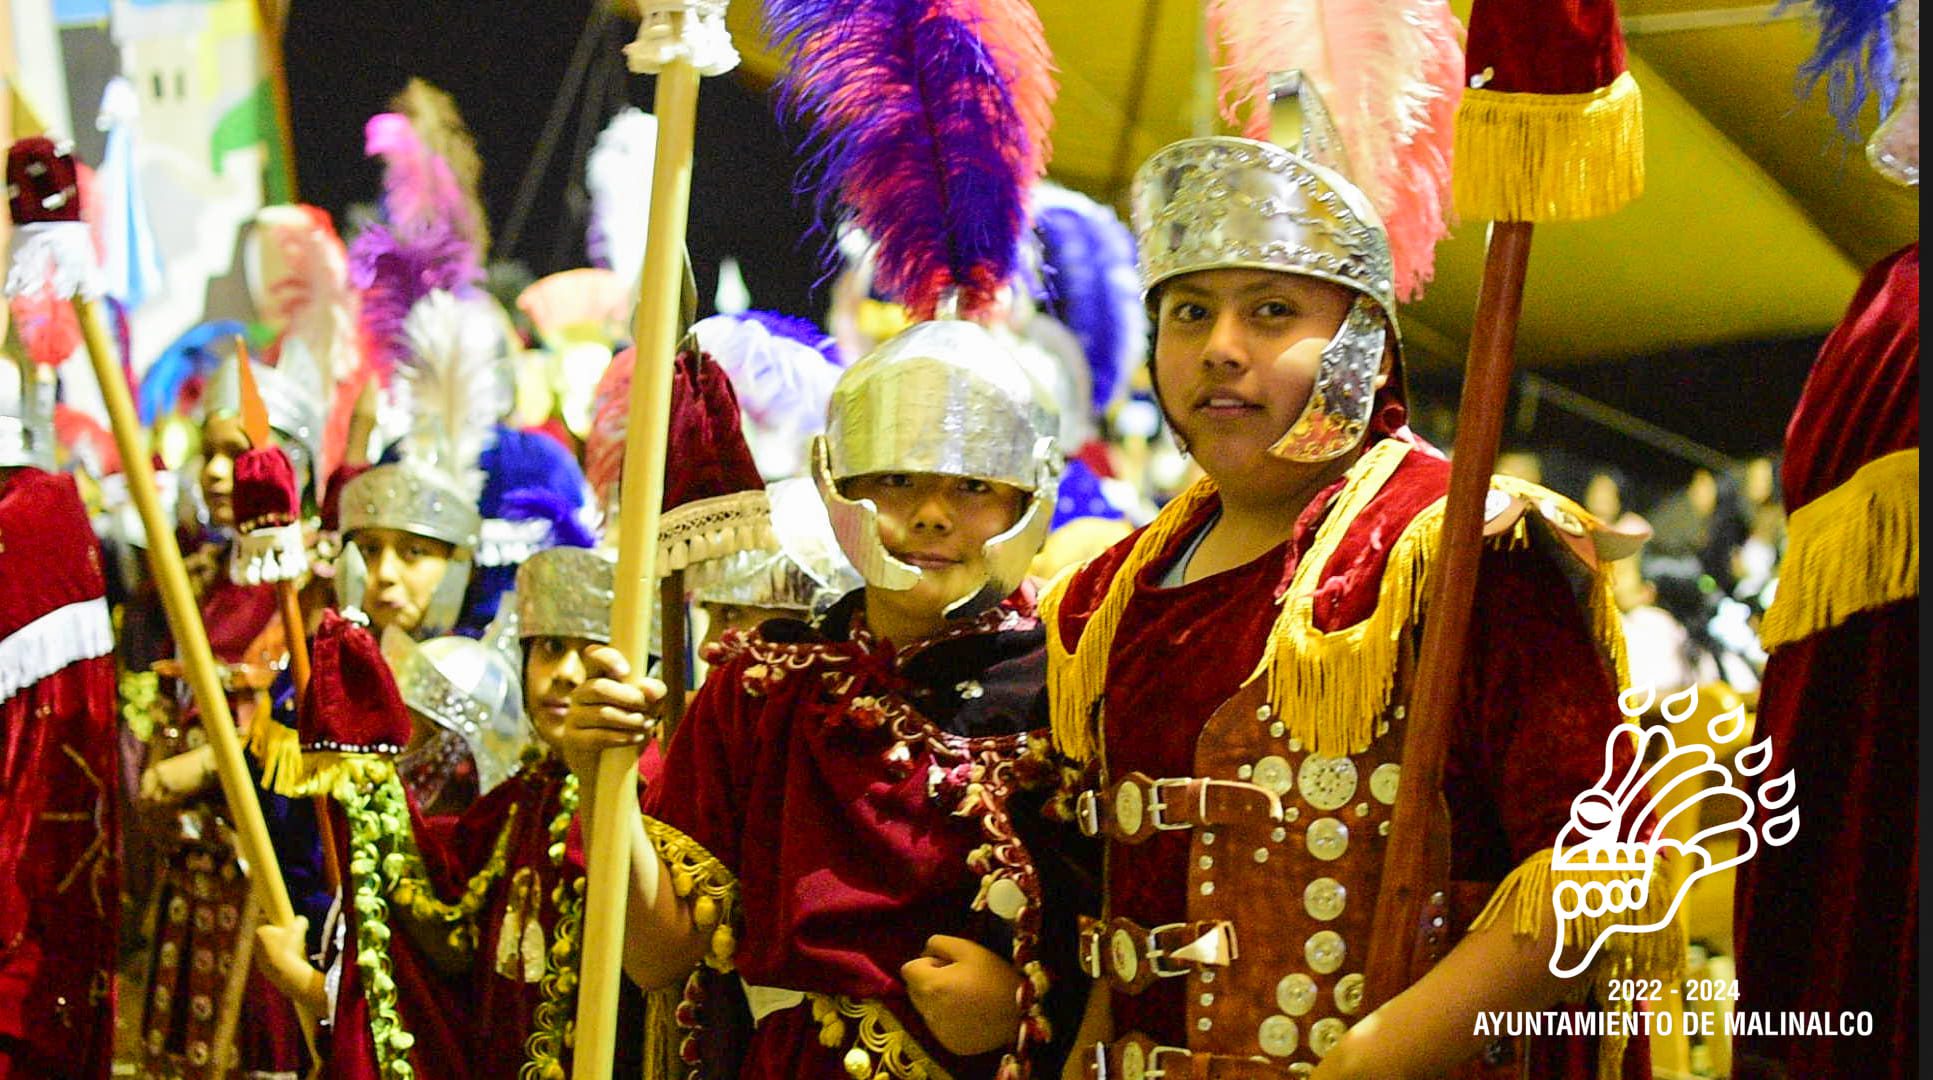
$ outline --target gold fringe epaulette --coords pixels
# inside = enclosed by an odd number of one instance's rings
[[[1914,448],[1885,455],[1861,467],[1849,480],[1790,514],[1786,547],[1775,598],[1764,617],[1760,638],[1769,651],[1839,625],[1855,614],[1919,596],[1919,450]]]
[[[722,972],[729,972],[735,948],[735,928],[738,883],[732,872],[700,843],[674,827],[645,814],[643,824],[646,835],[669,871],[672,886],[677,896],[691,903],[693,920],[697,928],[711,933],[710,949],[705,963]]]
[[[1394,689],[1398,656],[1425,603],[1445,505],[1441,497],[1414,516],[1390,548],[1374,611],[1362,622],[1328,633],[1314,624],[1314,595],[1330,562],[1355,521],[1383,489],[1412,448],[1392,438],[1374,445],[1354,466],[1308,553],[1302,557],[1251,680],[1267,679],[1269,704],[1288,732],[1317,755],[1338,756],[1361,752],[1371,744]],[[1204,479],[1174,499],[1142,534],[1114,575],[1106,594],[1071,650],[1063,640],[1058,615],[1069,581],[1063,577],[1039,602],[1047,637],[1050,716],[1056,747],[1072,761],[1090,762],[1099,750],[1101,699],[1114,638],[1139,576],[1215,492]],[[1588,617],[1593,635],[1623,686],[1627,664],[1621,621],[1612,596],[1609,569],[1601,563],[1586,567],[1592,576]],[[1528,513],[1489,543],[1502,548],[1528,547],[1529,519],[1539,516]],[[1535,502],[1555,497],[1534,486],[1502,482],[1508,494]],[[1594,523],[1574,504],[1560,500],[1588,530]]]
[[[1621,208],[1642,194],[1645,176],[1642,101],[1638,85],[1628,71],[1600,90],[1569,94],[1541,94],[1475,89],[1464,90],[1455,121],[1453,190],[1457,212],[1466,220],[1521,221],[1568,221],[1604,216]]]
[[[1608,986],[1613,980],[1658,979],[1668,986],[1681,982],[1687,946],[1683,910],[1676,910],[1661,868],[1649,870],[1643,902],[1639,907],[1592,916],[1580,913],[1563,924],[1563,947],[1568,950],[1587,949],[1613,927],[1661,924],[1655,931],[1610,933],[1604,940],[1581,988],[1594,995],[1599,1008],[1631,1009],[1629,1001],[1614,1000]],[[1524,861],[1505,878],[1469,928],[1471,934],[1508,920],[1514,936],[1540,938],[1549,919],[1555,916],[1554,890],[1560,882],[1628,887],[1634,884],[1630,870],[1556,869],[1551,849],[1544,849]],[[1599,1039],[1598,1080],[1617,1080],[1621,1075],[1626,1036],[1607,1034]]]

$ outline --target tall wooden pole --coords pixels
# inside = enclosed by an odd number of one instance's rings
[[[296,919],[228,705],[228,701],[173,530],[160,505],[151,464],[127,384],[108,336],[99,302],[78,297],[73,302],[88,353],[106,406],[128,485],[147,536],[147,553],[171,632],[199,710],[201,722],[214,755],[216,769],[261,909],[276,926],[292,928]]]
[[[638,673],[647,666],[649,606],[658,593],[657,538],[664,487],[664,468],[679,312],[699,73],[690,58],[669,62],[657,75],[655,110],[658,127],[644,263],[634,327],[636,353],[622,481],[619,542],[611,641]],[[631,854],[631,816],[637,814],[637,749],[605,751],[598,768],[587,861],[585,924],[572,1076],[605,1080],[611,1073]],[[655,870],[656,859],[646,858],[643,865]]]
[[[1482,547],[1483,509],[1498,448],[1514,362],[1514,349],[1533,226],[1527,222],[1499,222],[1492,224],[1456,429],[1451,476],[1434,568],[1432,589],[1402,747],[1402,796],[1395,805],[1365,970],[1366,1011],[1372,1012],[1426,971],[1428,950],[1417,948],[1430,909],[1442,909],[1446,921],[1437,931],[1447,934],[1447,908],[1439,894],[1447,887],[1447,822],[1439,806],[1442,779]]]

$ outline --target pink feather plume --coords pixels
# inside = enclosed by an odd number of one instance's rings
[[[365,125],[365,154],[385,159],[384,195],[383,206],[392,227],[405,232],[445,223],[481,252],[479,223],[467,197],[448,163],[425,144],[406,116],[396,113],[382,113],[372,116]]]
[[[1435,246],[1448,232],[1452,215],[1450,194],[1454,115],[1461,96],[1464,70],[1462,29],[1445,0],[1208,0],[1209,33],[1216,51],[1223,116],[1253,139],[1269,137],[1268,86],[1271,74],[1297,68],[1313,80],[1334,120],[1348,156],[1348,174],[1376,206],[1389,235],[1399,299],[1414,299],[1433,275]]]

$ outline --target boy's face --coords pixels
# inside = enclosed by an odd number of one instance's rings
[[[984,544],[1014,526],[1025,504],[1025,493],[1010,485],[973,478],[927,473],[876,473],[853,478],[840,485],[846,498],[871,500],[877,508],[881,542],[893,557],[922,571],[919,583],[906,591],[869,590],[869,601],[886,603],[924,619],[943,613],[949,603],[980,587],[987,577]]]
[[[558,748],[571,693],[584,681],[586,674],[583,652],[596,643],[587,638],[571,636],[541,635],[524,639],[524,665],[523,678],[524,708],[539,737],[554,750]]]
[[[208,420],[202,427],[202,447],[203,461],[199,476],[203,499],[208,509],[212,523],[221,528],[231,529],[236,525],[233,503],[235,460],[250,449],[250,442],[244,431],[239,417],[224,415]]]
[[[1161,286],[1154,359],[1155,375],[1164,411],[1205,471],[1220,482],[1267,465],[1269,451],[1289,430],[1309,401],[1324,347],[1335,337],[1349,311],[1355,294],[1340,286],[1314,278],[1268,270],[1214,269],[1183,275]]]
[[[372,526],[357,530],[351,537],[362,553],[367,571],[367,585],[363,606],[377,636],[392,625],[406,633],[414,633],[420,626],[437,588],[449,570],[454,548],[449,543],[396,529]]]

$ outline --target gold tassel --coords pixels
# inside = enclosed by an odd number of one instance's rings
[[[1038,602],[1038,612],[1045,629],[1048,653],[1047,674],[1052,732],[1058,749],[1071,760],[1086,763],[1099,752],[1099,730],[1095,708],[1103,691],[1107,665],[1118,626],[1132,593],[1135,579],[1214,493],[1212,485],[1204,476],[1169,503],[1145,529],[1114,576],[1102,602],[1089,619],[1072,652],[1060,636],[1059,610],[1072,574],[1063,575]]]
[[[1571,221],[1603,216],[1621,208],[1643,193],[1645,174],[1641,93],[1628,70],[1606,87],[1586,93],[1551,95],[1466,89],[1456,115],[1454,195],[1458,213],[1466,220],[1519,221]]]
[[[1790,514],[1788,539],[1775,598],[1762,623],[1762,644],[1769,650],[1835,627],[1855,614],[1919,596],[1919,449],[1912,448],[1883,456],[1864,465],[1844,483]]]
[[[268,710],[258,709],[252,717],[248,732],[247,749],[261,767],[262,773],[259,783],[262,789],[287,797],[293,797],[303,778],[302,752],[298,733],[273,719]]]
[[[320,795],[334,795],[340,785],[362,786],[383,782],[394,776],[393,764],[388,757],[371,754],[324,751],[301,753],[299,780],[289,782],[286,789],[277,792],[293,797]]]
[[[1678,910],[1664,927],[1647,933],[1615,933],[1606,940],[1590,970],[1587,984],[1600,1007],[1630,1009],[1629,1002],[1611,1003],[1608,985],[1612,980],[1657,979],[1669,986],[1682,981],[1687,942],[1683,909]],[[1628,880],[1630,875],[1614,871],[1553,870],[1551,849],[1543,849],[1520,864],[1500,884],[1468,930],[1473,934],[1509,918],[1512,933],[1519,937],[1540,938],[1545,919],[1554,915],[1554,887],[1560,874],[1564,881],[1609,883]],[[1662,868],[1653,867],[1646,904],[1636,911],[1610,912],[1598,917],[1580,916],[1564,924],[1566,948],[1586,948],[1606,929],[1619,923],[1643,925],[1661,920],[1674,904]],[[1598,1068],[1599,1080],[1616,1080],[1621,1074],[1626,1038],[1608,1035],[1600,1038]]]

